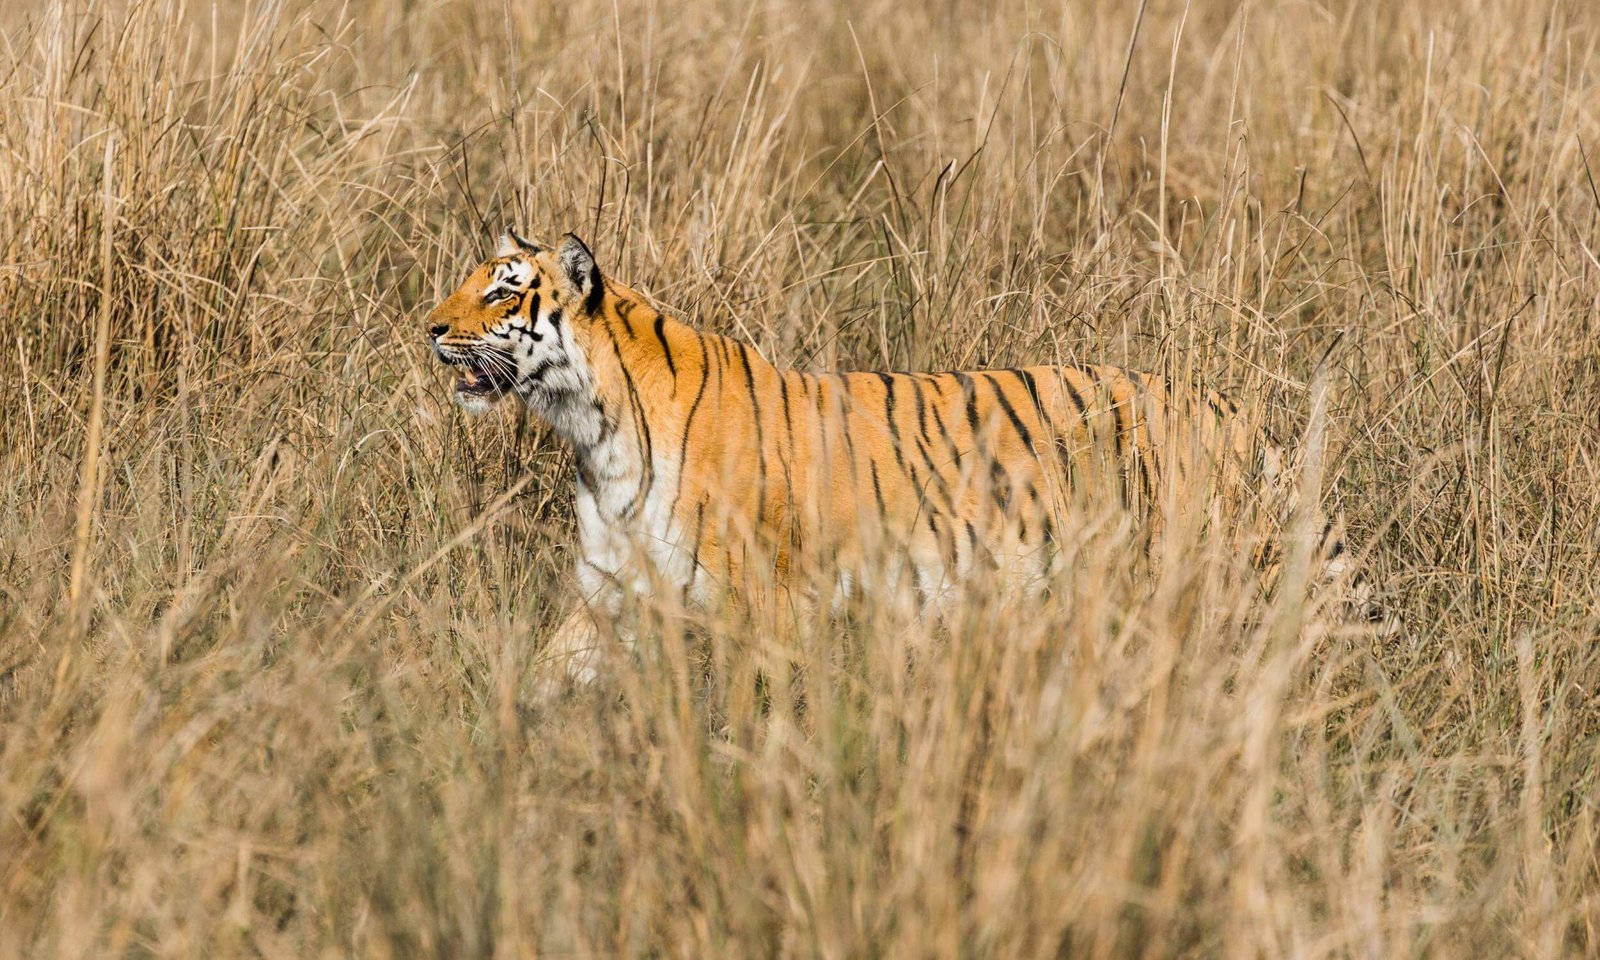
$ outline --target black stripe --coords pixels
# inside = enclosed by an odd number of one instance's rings
[[[1051,423],[1044,410],[1037,384],[1031,372],[1025,369],[1012,369],[1007,371],[1017,378],[1029,395],[1041,428],[1048,431]]]
[[[591,266],[589,278],[589,287],[586,293],[584,308],[589,315],[594,315],[600,310],[604,299],[604,281],[597,266]]]
[[[960,372],[937,375],[930,379],[942,400],[943,392],[939,387],[945,378],[953,378],[961,388],[966,401],[966,415],[971,432],[973,449],[977,450],[978,438],[977,428],[978,418],[975,403],[975,389],[970,377]],[[944,421],[939,406],[933,406],[933,411],[936,427],[945,438],[951,457],[951,464],[959,473],[961,461],[965,455],[958,446],[955,438]],[[969,542],[969,560],[976,560],[978,540],[976,529],[970,519],[963,518]],[[960,517],[964,514],[956,505],[951,494],[951,511],[953,517]],[[959,544],[955,544],[956,564],[959,567]],[[954,542],[954,530],[951,538]]]
[[[1218,398],[1215,392],[1207,392],[1205,396],[1206,401],[1217,419],[1219,426],[1229,419],[1229,416],[1218,401]]]
[[[542,361],[535,366],[524,379],[541,382],[543,378],[551,369],[562,369],[570,366],[570,362],[563,356]]]
[[[694,400],[687,415],[680,440],[680,448],[678,460],[678,483],[672,506],[668,514],[669,518],[676,516],[676,506],[681,498],[686,464],[686,452],[694,419],[705,393],[711,372],[709,351],[706,350],[704,339],[695,331],[696,342],[700,345],[702,354],[702,377]]]
[[[623,298],[619,298],[614,309],[621,323],[631,342],[637,342],[638,335],[630,318],[633,311],[637,305],[634,301]]]
[[[793,427],[788,382],[789,371],[781,371],[779,376],[780,388],[780,394],[783,406],[785,429],[786,436],[790,447],[793,448]]]
[[[690,562],[690,574],[688,582],[685,587],[685,603],[690,599],[688,595],[692,588],[700,569],[699,559],[700,551],[703,540],[704,517],[706,501],[703,497],[697,504],[696,513],[695,533]]]
[[[887,509],[883,495],[877,466],[875,461],[869,457],[869,464],[873,489],[881,523],[887,524]]]
[[[913,376],[913,395],[915,400],[918,425],[918,435],[915,439],[915,447],[930,475],[929,482],[920,484],[925,493],[928,486],[936,483],[943,495],[949,510],[954,514],[954,503],[947,482],[933,461],[928,448],[934,443],[928,433],[927,420],[927,403],[923,391],[932,388],[919,377]]]
[[[918,422],[918,436],[914,438],[914,446],[929,474],[929,480],[925,482],[916,476],[915,464],[908,465],[904,462],[897,436],[897,457],[902,457],[902,466],[913,478],[925,498],[929,484],[937,484],[950,510],[954,512],[953,498],[950,493],[947,482],[933,461],[929,449],[933,442],[928,433],[927,424],[928,406],[923,391],[925,384],[919,375],[911,375]]]
[[[1153,452],[1140,451],[1135,444],[1132,455],[1137,468],[1144,499],[1143,509],[1152,509],[1155,503],[1153,492],[1153,467],[1154,457]]]
[[[819,474],[825,483],[831,483],[833,466],[833,459],[828,428],[828,420],[824,398],[824,385],[820,376],[814,376],[816,386],[815,395],[811,397],[810,378],[802,374],[802,384],[811,400],[814,410],[813,420],[816,425],[818,436],[818,454],[822,466]]]
[[[785,514],[785,523],[787,527],[787,536],[791,545],[798,549],[799,541],[799,526],[794,519],[796,496],[790,460],[795,446],[788,385],[789,371],[780,370],[775,372],[778,378],[784,421],[784,439],[779,448],[778,460],[783,472],[782,500],[788,508]]]
[[[929,474],[929,481],[918,485],[925,494],[930,485],[942,496],[950,528],[949,541],[951,558],[950,563],[954,564],[958,558],[958,547],[955,540],[954,519],[959,515],[949,483],[942,470],[934,461],[929,448],[934,443],[926,430],[926,423],[923,418],[929,408],[921,391],[923,375],[916,375],[917,395],[921,436],[916,441],[916,450]],[[944,439],[951,452],[951,465],[959,464],[960,455],[944,427],[938,408],[934,405],[932,409],[939,433]],[[937,504],[928,504],[930,511],[930,523],[940,509]],[[930,378],[927,386],[937,396],[942,397]]]
[[[1094,424],[1089,415],[1089,406],[1070,379],[1070,372],[1076,372],[1091,376],[1081,368],[1059,368],[1058,377],[1061,386],[1065,390],[1077,413],[1079,421],[1085,429],[1088,442],[1088,450],[1092,451],[1096,442],[1097,434]],[[1076,424],[1067,433],[1069,437],[1076,433]],[[1070,457],[1072,453],[1069,447],[1064,453]]]
[[[908,463],[904,454],[899,430],[895,417],[897,404],[895,387],[897,375],[886,373],[877,374],[885,388],[884,413],[889,439],[898,467],[918,491],[919,500],[925,496],[925,486],[916,473],[914,465]]]
[[[997,508],[1003,516],[1009,514],[1010,498],[1013,485],[1009,473],[1003,464],[995,457],[989,457],[990,475],[990,495]]]
[[[988,461],[991,497],[1002,514],[1008,510],[1008,494],[1006,489],[1009,485],[1009,476],[997,457],[980,450]],[[966,402],[966,418],[972,434],[975,448],[979,446],[978,424],[979,418],[976,403],[976,385],[971,375],[957,371],[954,375],[961,384]],[[1014,410],[1010,413],[1014,419]],[[998,387],[995,394],[999,396]],[[1005,480],[1005,485],[999,482]]]
[[[535,326],[537,323],[540,304],[540,295],[536,293],[532,293],[528,303],[527,315]],[[536,342],[543,339],[543,335],[530,327],[529,334]]]
[[[779,371],[778,376],[784,420],[784,445],[781,449],[787,452],[787,455],[780,454],[779,461],[783,469],[785,489],[784,497],[790,509],[789,529],[792,543],[798,543],[799,526],[792,519],[796,496],[790,460],[796,445],[794,435],[788,383],[789,371]]]
[[[592,403],[592,409],[601,417],[601,424],[600,435],[595,445],[605,442],[616,429],[616,423],[597,396]]]
[[[1111,385],[1106,385],[1107,396],[1114,422],[1113,442],[1121,499],[1125,509],[1131,507],[1131,493],[1127,473],[1131,466],[1123,449],[1123,436],[1126,430],[1123,420],[1122,404],[1116,400]]]
[[[933,415],[937,432],[943,438],[950,453],[950,464],[958,469],[964,455],[957,445],[955,439],[950,433],[948,426],[944,421],[939,406],[936,405],[930,408]]]
[[[853,397],[849,394],[847,374],[829,374],[830,378],[837,381],[839,396],[839,432],[845,443],[846,456],[850,471],[852,490],[859,485],[859,472],[850,424],[850,415],[853,409]]]
[[[1059,464],[1063,472],[1063,480],[1067,489],[1072,489],[1073,479],[1073,471],[1070,445],[1055,428],[1054,422],[1045,409],[1034,376],[1027,369],[1015,369],[1008,371],[1018,378],[1028,393],[1041,431],[1053,436]],[[1049,520],[1047,515],[1045,534],[1047,540],[1050,535]]]
[[[629,397],[630,406],[643,446],[643,462],[639,488],[623,513],[625,517],[630,518],[637,515],[638,510],[654,483],[653,442],[648,422],[643,409],[643,405],[630,371],[625,363],[621,362],[620,344],[607,326],[599,326],[611,341],[613,351],[617,356]]]
[[[942,516],[930,511],[927,520],[929,528],[933,534],[948,576],[954,578],[959,562],[959,545],[956,538],[954,515]],[[941,520],[946,531],[942,534],[939,529]]]
[[[754,383],[753,370],[747,347],[743,342],[737,342],[740,357],[745,369],[745,381],[752,405],[756,450],[758,462],[758,491],[757,518],[758,524],[765,513],[767,500],[767,469],[760,403]]]
[[[1089,427],[1089,406],[1071,381],[1068,368],[1062,368],[1061,373],[1061,381],[1081,420]],[[1083,375],[1093,383],[1097,378],[1092,372],[1081,367],[1074,367],[1069,369]],[[1093,432],[1090,425],[1091,437]]]
[[[966,417],[972,439],[975,445],[978,441],[979,416],[976,404],[976,389],[971,377],[964,373],[958,372],[953,375],[961,385],[965,402]]]
[[[919,439],[916,444],[917,450],[930,475],[929,485],[934,486],[944,499],[946,509],[952,513],[957,513],[952,493],[947,480],[932,460],[931,453],[927,447]],[[928,485],[923,485],[924,491]]]
[[[847,375],[836,374],[835,377],[838,381],[839,405],[839,417],[840,431],[844,440],[853,475],[856,470],[855,450],[849,420],[854,407],[853,398],[849,391]]]
[[[927,432],[927,405],[923,391],[926,383],[920,378],[914,378],[914,392],[919,433],[921,441],[928,444],[932,442]]]
[[[984,377],[990,385],[1000,406],[1025,446],[1031,451],[1033,447],[1032,435],[1020,418],[1001,388],[997,378],[993,374],[989,374]],[[1016,371],[1008,371],[1014,374]]]
[[[895,409],[896,405],[895,392],[895,375],[890,373],[878,373],[877,375],[885,389],[884,408],[885,422],[893,432],[895,425]]]
[[[665,316],[658,313],[654,323],[654,332],[661,346],[663,355],[670,373],[676,381],[677,376],[674,358],[665,333]],[[674,383],[674,393],[677,387]]]
[[[641,399],[631,376],[624,367],[625,381],[643,441],[643,474],[634,501],[630,505],[629,516],[636,515],[639,508],[647,498],[655,479],[653,453],[653,438]]]

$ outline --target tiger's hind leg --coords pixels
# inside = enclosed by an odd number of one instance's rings
[[[1400,631],[1400,622],[1384,605],[1373,582],[1355,563],[1345,542],[1342,522],[1336,518],[1326,523],[1318,550],[1317,591],[1330,591],[1335,603],[1329,607],[1339,614],[1342,622],[1373,631],[1381,638],[1392,638]]]
[[[1323,589],[1334,589],[1340,598],[1339,611],[1345,623],[1375,631],[1377,636],[1384,639],[1391,639],[1399,633],[1401,624],[1396,615],[1384,604],[1372,580],[1361,570],[1353,569],[1348,559],[1340,556],[1324,564],[1321,580]]]

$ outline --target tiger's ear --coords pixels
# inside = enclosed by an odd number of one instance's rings
[[[508,226],[505,232],[499,237],[494,255],[497,258],[503,258],[525,254],[537,253],[537,247],[529,241],[517,234],[515,230]]]
[[[558,254],[558,260],[565,280],[575,294],[583,299],[587,312],[593,313],[600,308],[604,293],[603,283],[600,272],[589,249],[575,234],[568,233],[563,236]]]

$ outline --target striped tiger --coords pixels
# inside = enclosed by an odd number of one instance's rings
[[[1112,366],[1043,366],[958,372],[806,372],[775,367],[745,342],[700,331],[662,313],[637,292],[603,275],[588,247],[571,233],[550,249],[507,232],[494,254],[429,314],[426,330],[438,359],[460,371],[453,398],[474,415],[514,394],[570,446],[576,460],[577,581],[587,601],[558,628],[546,649],[566,661],[568,678],[582,682],[594,677],[594,640],[617,623],[626,598],[664,595],[701,608],[773,587],[826,604],[906,578],[925,604],[948,605],[970,579],[987,571],[1013,577],[1048,576],[1059,519],[1075,499],[1105,491],[1158,524],[1165,491],[1182,491],[1191,480],[1248,492],[1254,475],[1243,466],[1282,458],[1233,401],[1213,390],[1176,390],[1162,378]],[[1338,518],[1319,519],[1314,557],[1322,580],[1337,581],[1363,601],[1370,591],[1351,574]],[[1382,615],[1368,602],[1359,612],[1371,621]]]

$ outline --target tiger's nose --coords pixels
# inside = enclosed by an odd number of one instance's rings
[[[429,333],[432,338],[437,339],[449,332],[450,328],[448,324],[436,324],[429,327]]]

